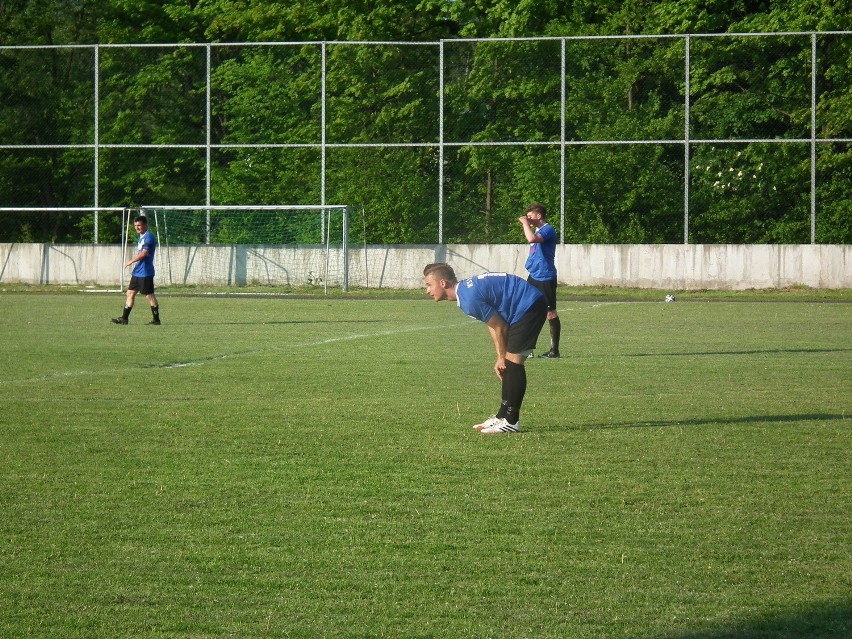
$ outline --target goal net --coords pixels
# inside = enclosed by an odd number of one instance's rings
[[[158,285],[195,285],[219,287],[260,286],[319,286],[325,291],[332,287],[348,290],[349,219],[346,205],[303,206],[291,205],[253,206],[146,206],[128,211],[125,253],[131,251],[134,242],[133,219],[140,214],[147,216],[149,228],[157,237],[159,247],[155,259]]]

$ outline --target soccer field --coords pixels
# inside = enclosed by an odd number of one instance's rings
[[[163,326],[151,327],[145,299],[139,299],[128,327],[109,323],[121,311],[123,296],[0,293],[0,638],[447,637],[682,639],[850,637],[852,627],[852,304],[733,301],[660,303],[560,302],[563,359],[528,361],[529,386],[519,435],[482,436],[470,426],[496,411],[500,392],[488,330],[449,304],[423,300],[160,297]],[[538,348],[547,349],[546,328]]]

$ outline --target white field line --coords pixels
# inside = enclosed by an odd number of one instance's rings
[[[462,326],[464,322],[455,322],[450,324],[410,327],[386,330],[370,333],[357,333],[298,343],[289,343],[285,346],[268,346],[264,348],[221,354],[190,361],[176,362],[110,369],[65,371],[29,378],[10,380],[0,380],[0,386],[46,382],[60,379],[109,374],[140,370],[138,368],[166,370],[199,366],[213,362],[271,352],[291,350],[295,348],[308,348],[342,342],[390,336],[430,330],[440,330]],[[632,303],[630,302],[603,302],[574,308],[558,308],[559,313],[579,312],[616,304]],[[477,321],[469,317],[467,323]]]
[[[63,371],[35,377],[10,380],[0,380],[0,386],[15,384],[24,384],[44,382],[60,379],[133,371],[142,369],[166,370],[199,366],[213,362],[266,353],[313,347],[342,342],[379,337],[383,337],[430,330],[444,330],[462,325],[459,323],[432,325],[385,330],[372,333],[358,333],[298,343],[290,343],[280,346],[273,345],[262,348],[243,351],[238,351],[187,361],[108,369]]]

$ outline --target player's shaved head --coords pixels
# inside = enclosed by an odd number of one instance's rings
[[[434,263],[426,265],[423,272],[424,278],[432,275],[435,280],[444,280],[450,283],[455,283],[458,281],[455,273],[452,267],[445,263]]]

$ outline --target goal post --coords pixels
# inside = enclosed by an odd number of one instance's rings
[[[149,228],[157,237],[159,246],[156,261],[158,283],[162,285],[203,285],[229,288],[254,285],[277,286],[320,286],[327,294],[329,286],[349,290],[349,207],[345,205],[275,205],[187,206],[145,205],[133,211],[147,216]]]

